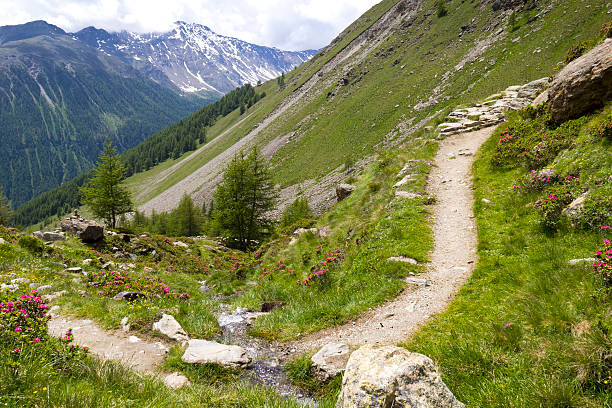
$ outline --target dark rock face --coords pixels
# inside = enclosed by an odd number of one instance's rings
[[[552,117],[555,121],[561,122],[578,117],[595,109],[602,107],[608,100],[612,99],[612,39],[609,39],[586,54],[567,65],[555,78],[549,90],[549,100]]]
[[[60,222],[62,230],[78,236],[83,242],[92,243],[101,241],[104,237],[104,228],[99,224],[93,221],[83,219],[77,215],[74,215]]]
[[[264,313],[267,313],[272,311],[276,309],[280,309],[286,305],[286,303],[282,301],[267,301],[262,304],[260,311]]]
[[[336,191],[337,201],[341,201],[351,195],[355,188],[353,185],[347,184],[341,184],[336,187]]]

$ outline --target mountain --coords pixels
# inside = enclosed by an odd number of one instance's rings
[[[107,55],[73,38],[58,28],[43,22],[34,22],[19,26],[0,27],[0,165],[1,185],[14,206],[79,175],[92,167],[105,140],[109,137],[122,151],[130,148],[149,136],[201,107],[207,100],[182,96],[177,88],[171,89],[153,81],[117,57]]]
[[[306,61],[316,54],[316,50],[293,52],[251,44],[241,40],[216,34],[206,26],[179,21],[174,24],[174,28],[170,32],[140,34],[126,31],[112,33],[93,27],[86,28],[74,34],[75,38],[110,55],[114,55],[128,62],[154,80],[163,83],[169,82],[186,92],[208,92],[223,94],[245,83],[255,84],[259,81],[266,81],[277,77]]]

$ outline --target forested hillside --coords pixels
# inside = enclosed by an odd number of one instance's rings
[[[148,79],[114,57],[110,57],[65,35],[48,34],[4,43],[0,47],[0,161],[1,185],[15,208],[31,198],[87,171],[92,167],[104,141],[109,138],[122,151],[134,146],[147,137],[192,112],[207,101],[196,98],[187,98]]]

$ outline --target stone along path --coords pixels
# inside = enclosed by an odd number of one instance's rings
[[[404,340],[433,315],[443,310],[461,286],[470,276],[476,261],[477,233],[472,209],[473,197],[471,175],[471,168],[476,150],[491,136],[494,127],[455,135],[442,141],[427,183],[429,194],[437,198],[433,213],[434,246],[426,273],[413,280],[418,283],[410,286],[397,298],[366,313],[354,321],[344,325],[315,333],[288,345],[299,352],[318,348],[328,343],[343,343],[355,346],[365,344],[395,344]],[[421,279],[427,280],[426,286]]]

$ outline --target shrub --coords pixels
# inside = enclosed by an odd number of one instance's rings
[[[42,254],[45,248],[44,243],[40,240],[32,236],[25,235],[20,237],[18,241],[18,245],[34,255],[38,255]]]
[[[612,140],[612,118],[606,118],[593,127],[589,131],[589,135],[593,137],[606,138],[604,139]]]
[[[574,220],[574,226],[587,229],[600,229],[601,225],[609,225],[612,220],[612,184],[606,184],[606,185],[589,193],[589,194],[585,200],[583,207],[576,216]]]
[[[560,222],[562,213],[564,208],[573,201],[575,194],[575,185],[579,178],[568,177],[563,184],[549,187],[545,192],[545,194],[536,202],[535,206],[539,210],[542,224],[547,228],[556,228]]]
[[[600,30],[600,36],[603,38],[612,38],[612,21],[610,22],[602,25],[602,26]]]
[[[540,171],[532,170],[530,173],[520,179],[517,187],[519,187],[521,191],[528,192],[542,191],[548,187],[549,187],[558,181],[557,176],[551,171]]]
[[[448,13],[447,8],[446,10],[445,0],[438,0],[437,3],[436,15],[440,18],[446,16]]]
[[[297,199],[291,204],[286,208],[282,215],[281,222],[281,226],[284,227],[290,226],[300,221],[305,219],[309,219],[313,217],[313,213],[311,208],[306,198],[302,197]]]
[[[585,42],[579,42],[570,49],[567,53],[564,59],[564,63],[569,63],[577,59],[583,55],[589,48],[587,43]]]
[[[97,294],[101,296],[113,296],[123,291],[134,292],[140,292],[151,298],[170,297],[185,300],[189,300],[189,295],[185,293],[177,293],[170,290],[169,286],[164,283],[158,278],[146,276],[133,276],[129,275],[124,272],[104,271],[89,274],[88,280],[90,286],[95,286],[99,288]]]
[[[328,276],[329,272],[339,265],[345,259],[345,253],[340,249],[336,249],[328,254],[324,260],[312,266],[310,271],[304,279],[296,281],[298,284],[304,286],[309,286],[321,281],[324,281]]]

